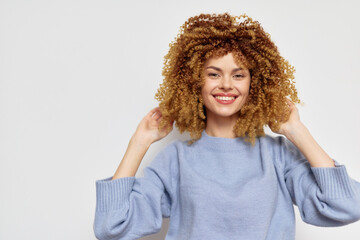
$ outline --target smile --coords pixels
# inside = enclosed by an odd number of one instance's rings
[[[237,97],[227,97],[217,96],[213,96],[217,102],[221,103],[222,104],[230,104],[234,102],[236,98]]]

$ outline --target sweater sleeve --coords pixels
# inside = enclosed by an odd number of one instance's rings
[[[307,223],[312,225],[326,227],[332,227],[341,226],[352,223],[360,219],[360,183],[349,177],[345,165],[342,165],[333,159],[336,167],[312,167],[305,157],[295,145],[283,136],[278,137],[280,144],[280,153],[278,157],[281,165],[283,166],[283,170],[285,182],[293,203],[298,207],[302,220]]]
[[[100,240],[116,240],[120,239],[124,240],[137,239],[143,236],[156,233],[160,231],[163,217],[169,217],[170,213],[173,195],[173,176],[176,171],[176,148],[173,144],[169,144],[165,149],[158,153],[151,163],[144,170],[144,177],[135,178],[135,176],[119,178],[114,180],[110,177],[96,181],[96,203],[95,218],[93,228],[96,237]]]

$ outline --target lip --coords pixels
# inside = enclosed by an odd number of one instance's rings
[[[217,96],[222,96],[233,97],[237,98],[238,95],[231,93],[217,93],[213,95],[214,97]]]
[[[216,96],[224,96],[222,95],[213,95],[213,96],[215,100],[216,101],[221,104],[227,105],[233,103],[237,98],[237,97],[236,95],[234,99],[229,101],[217,99]]]

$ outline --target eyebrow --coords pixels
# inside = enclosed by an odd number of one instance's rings
[[[212,66],[209,66],[204,69],[206,69],[211,68],[216,70],[222,72],[221,68],[216,67]],[[231,71],[234,72],[235,72],[239,70],[243,70],[243,68],[235,68]]]

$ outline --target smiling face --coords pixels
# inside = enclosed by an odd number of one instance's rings
[[[205,62],[203,70],[205,81],[201,91],[202,98],[206,109],[207,121],[211,120],[220,121],[232,119],[234,122],[238,117],[238,113],[245,103],[249,93],[250,84],[251,78],[249,70],[243,66],[238,66],[235,61],[231,52],[226,55],[218,58],[210,58]],[[221,95],[227,95],[232,97],[220,96]]]

